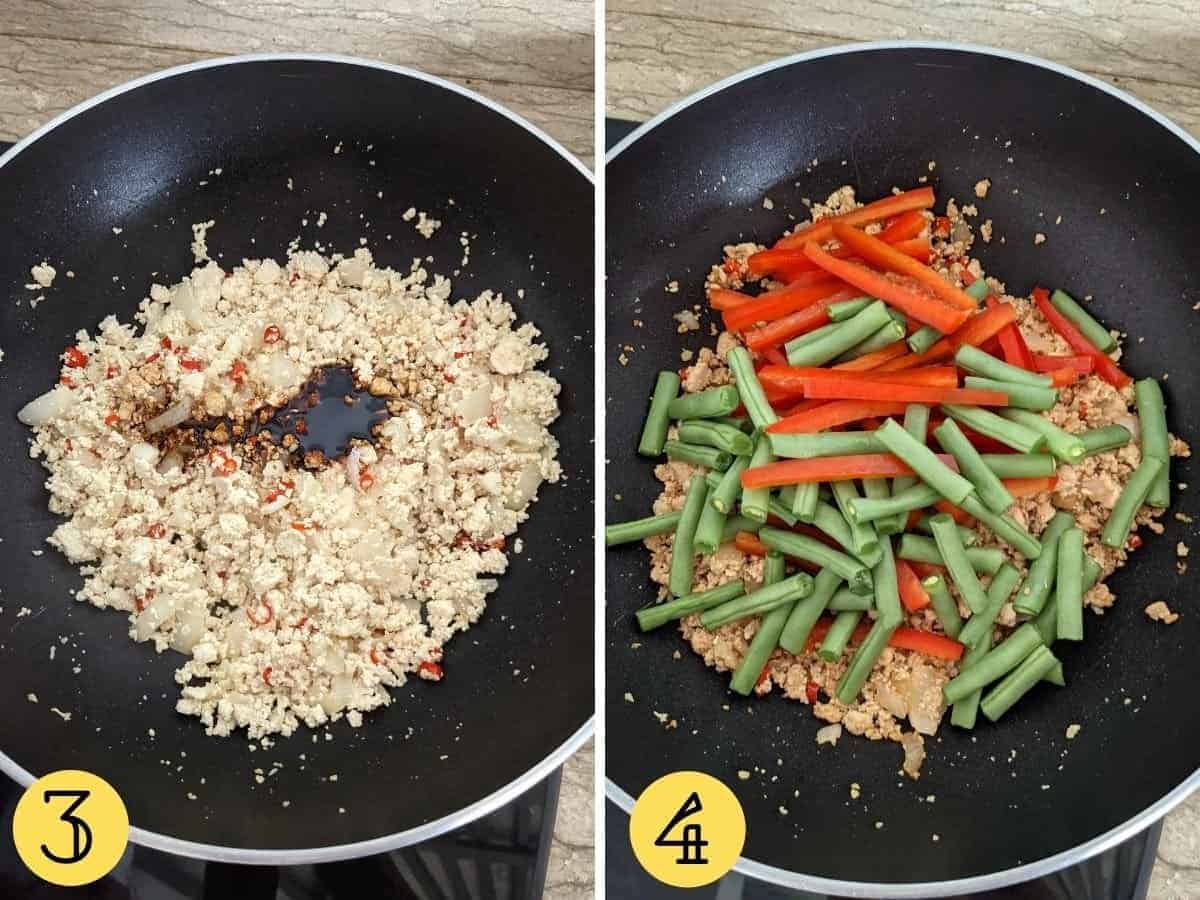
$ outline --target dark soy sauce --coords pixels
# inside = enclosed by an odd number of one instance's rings
[[[294,452],[302,456],[315,452],[323,454],[326,459],[333,460],[343,456],[349,451],[352,439],[372,442],[374,429],[389,416],[386,398],[372,396],[367,390],[357,386],[352,368],[345,366],[322,368],[300,388],[295,397],[262,426],[262,430],[270,432],[278,445],[282,443],[284,434],[293,435],[299,446]]]

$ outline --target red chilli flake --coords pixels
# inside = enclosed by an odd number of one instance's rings
[[[168,335],[161,338],[160,345],[164,349],[169,350],[173,348],[173,344],[171,339]]]
[[[819,698],[819,686],[816,682],[810,681],[806,685],[806,696],[810,705],[817,703]]]
[[[447,372],[448,373],[443,373],[443,377],[446,382],[452,384],[456,382],[455,376]]]
[[[722,265],[722,267],[726,274],[733,275],[739,274],[740,270],[740,266],[737,260],[731,257],[726,257]]]
[[[106,378],[111,379],[120,374],[120,367],[114,364],[109,364],[106,369]]]
[[[256,626],[263,626],[268,624],[273,620],[274,616],[273,606],[267,601],[262,599],[261,606],[266,610],[266,614],[261,618],[256,618],[250,609],[246,609],[246,614],[249,620]]]
[[[145,359],[145,364],[150,364],[155,362],[160,359],[160,353],[155,352]]]
[[[264,681],[268,686],[272,686],[270,678],[273,671],[273,667],[268,666],[263,669],[262,673],[262,677]]]
[[[373,647],[369,653],[369,658],[372,663],[376,665],[380,665],[383,663],[379,657],[379,653],[377,649]]]
[[[423,680],[440,681],[444,676],[444,672],[440,664],[430,661],[422,661],[418,667],[418,674]]]
[[[264,343],[269,344],[274,344],[281,340],[282,334],[278,326],[274,325],[269,325],[264,329],[263,336]]]
[[[1127,544],[1131,549],[1137,549],[1141,547],[1143,542],[1139,535],[1134,534],[1129,537]]]
[[[180,362],[182,368],[188,371],[201,371],[204,366],[201,361],[191,358],[184,357]]]
[[[160,539],[166,535],[166,528],[164,524],[160,522],[155,522],[149,526],[146,533],[149,538]]]
[[[114,427],[120,423],[120,416],[114,412],[106,415],[103,421],[108,427]]]
[[[73,380],[68,376],[64,375],[60,376],[59,383],[70,388],[74,388],[75,385]]]
[[[302,418],[297,419],[294,427],[297,434],[304,435],[308,433],[308,428],[306,420]]]
[[[64,352],[65,363],[68,367],[75,368],[82,368],[86,366],[88,362],[88,356],[76,346],[69,346]]]
[[[233,363],[228,376],[236,383],[240,385],[243,381],[247,373],[247,367],[245,363],[239,360]]]
[[[951,232],[951,226],[950,219],[945,216],[940,216],[935,218],[933,232],[936,237],[943,238],[949,237]]]
[[[359,485],[361,489],[365,491],[370,489],[375,484],[375,477],[368,471],[364,471],[360,473],[359,481]]]
[[[760,687],[770,679],[770,675],[769,664],[764,666],[755,684],[756,689]]]

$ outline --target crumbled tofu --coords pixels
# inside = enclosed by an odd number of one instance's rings
[[[43,289],[51,287],[57,274],[56,269],[44,260],[43,262],[33,266],[30,271],[30,274],[37,287]]]
[[[1072,740],[1081,732],[1081,725],[1073,723],[1067,727],[1065,734],[1067,740]]]
[[[667,283],[665,287],[665,291],[669,293],[678,293],[680,289],[679,282],[676,280],[672,280]]]
[[[763,209],[772,210],[774,209],[774,203],[770,197],[765,197],[762,202]]]
[[[751,772],[747,770],[742,769],[737,771],[737,776],[739,780],[744,781],[748,781],[751,777]]]
[[[974,193],[976,197],[981,199],[986,197],[991,186],[991,179],[984,178],[974,184]]]
[[[1038,232],[1034,234],[1033,242],[1035,245],[1039,245],[1045,242],[1047,239],[1045,233]]]
[[[1152,620],[1166,624],[1172,624],[1180,618],[1179,614],[1172,611],[1165,601],[1160,600],[1150,603],[1144,610],[1146,616]]]

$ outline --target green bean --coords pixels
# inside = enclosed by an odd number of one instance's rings
[[[738,515],[732,515],[727,518],[725,522],[722,534],[722,544],[733,540],[738,532],[746,532],[757,534],[763,523],[756,522],[746,517]]]
[[[772,495],[768,499],[768,513],[777,517],[783,521],[790,527],[797,525],[798,519],[792,512],[790,504],[783,502],[782,498]]]
[[[981,454],[981,458],[991,471],[1001,479],[1012,478],[1032,478],[1053,476],[1057,469],[1057,463],[1053,456],[1044,453],[1022,454]]]
[[[817,650],[817,656],[825,662],[834,662],[840,659],[845,650],[854,631],[864,614],[860,611],[844,611],[837,614],[830,626],[825,637]]]
[[[656,457],[662,454],[667,435],[670,419],[668,411],[670,404],[678,394],[681,380],[675,371],[663,371],[658,374],[647,417],[644,424],[638,448],[638,454],[649,457]]]
[[[849,525],[837,508],[823,501],[818,501],[815,508],[812,524],[843,547],[846,552],[853,555],[853,541]]]
[[[759,533],[759,537],[769,548],[778,550],[786,555],[804,559],[821,567],[830,569],[846,580],[853,592],[863,594],[871,592],[873,588],[870,570],[857,559],[833,549],[811,537],[765,526]]]
[[[904,429],[916,440],[924,444],[927,440],[930,409],[928,405],[911,403],[906,406],[903,422]],[[907,522],[907,510],[903,510],[879,520],[875,520],[877,531],[882,534],[891,534],[904,532]],[[892,494],[896,495],[902,493],[919,482],[914,476],[898,476],[892,482]]]
[[[929,596],[931,601],[931,606],[945,633],[952,638],[957,638],[962,628],[962,619],[959,613],[956,601],[952,598],[941,575],[933,574],[922,580],[922,585]]]
[[[737,390],[748,415],[756,428],[763,429],[779,419],[772,408],[759,381],[748,352],[744,347],[737,346],[730,349],[727,355],[727,363],[732,372]]]
[[[727,425],[737,428],[742,431],[749,434],[755,430],[753,424],[748,418],[741,416],[723,416],[710,419],[715,423]]]
[[[1031,535],[1009,515],[998,515],[987,508],[973,495],[959,505],[963,511],[977,519],[1002,540],[1027,559],[1036,559],[1043,550],[1039,541]]]
[[[705,504],[708,489],[703,475],[694,475],[690,480],[680,519],[676,529],[670,566],[668,586],[671,593],[678,598],[691,593],[695,559],[693,542],[696,529]]]
[[[952,503],[958,505],[974,491],[971,482],[949,468],[927,447],[913,437],[891,418],[874,432],[890,451],[910,467],[920,479],[936,489]]]
[[[745,589],[744,581],[740,580],[724,584],[706,591],[689,594],[667,602],[645,607],[637,611],[636,616],[640,628],[644,633],[653,630],[669,622],[697,612],[702,612],[742,595]]]
[[[719,509],[711,502],[712,490],[710,489],[708,499],[705,503],[698,521],[693,540],[693,552],[700,555],[710,555],[714,553],[723,541],[723,535],[727,514]]]
[[[1132,433],[1122,425],[1111,425],[1089,430],[1078,435],[1085,447],[1085,456],[1089,456],[1123,447],[1132,440]]]
[[[740,400],[736,387],[726,384],[700,392],[683,394],[672,400],[668,408],[669,417],[676,420],[699,419],[711,419],[730,415],[739,406]]]
[[[680,510],[673,512],[606,526],[605,535],[606,548],[637,541],[653,536],[673,532],[677,527],[681,514]]]
[[[948,404],[943,404],[941,408],[944,413],[960,423],[983,435],[998,441],[1022,453],[1033,453],[1046,445],[1046,437],[1041,433],[1002,418],[995,413],[981,408]]]
[[[938,551],[949,574],[960,595],[974,614],[982,612],[987,607],[987,596],[977,577],[956,530],[954,521],[948,514],[940,513],[931,518],[931,525]]]
[[[732,677],[730,686],[733,691],[743,696],[748,696],[754,691],[759,678],[778,642],[783,629],[794,607],[796,600],[773,609],[764,615],[741,662]],[[767,554],[764,570],[764,584],[769,585],[781,582],[784,575],[784,561],[781,554]]]
[[[826,608],[832,612],[859,611],[864,613],[874,607],[874,594],[862,595],[856,594],[848,588],[844,587],[836,591],[829,600]]]
[[[1070,463],[1075,463],[1082,459],[1086,451],[1079,438],[1060,428],[1042,416],[1036,413],[1021,409],[1007,408],[1000,411],[999,415],[1003,418],[1039,433],[1045,437],[1047,449],[1060,460]]]
[[[729,468],[734,458],[732,454],[714,447],[690,444],[677,440],[667,440],[664,446],[665,452],[669,459],[683,462],[723,472]]]
[[[973,376],[967,376],[963,382],[964,388],[1000,392],[1008,396],[1007,406],[1034,411],[1045,411],[1053,408],[1058,401],[1059,393],[1057,389],[1020,384]]]
[[[906,331],[905,324],[892,319],[864,340],[856,344],[835,358],[834,363],[848,362],[870,353],[875,352],[904,338]]]
[[[1043,531],[1039,539],[1042,545],[1042,552],[1030,565],[1025,579],[1014,602],[1014,609],[1019,613],[1027,615],[1038,615],[1050,594],[1057,573],[1058,541],[1063,532],[1074,526],[1075,521],[1072,515],[1064,511],[1057,511]]]
[[[1101,535],[1101,543],[1113,548],[1120,548],[1124,545],[1138,509],[1142,506],[1159,473],[1165,466],[1162,461],[1154,457],[1144,456],[1138,467],[1128,480],[1110,514]]]
[[[1050,388],[1054,382],[1051,377],[1031,372],[1019,367],[1011,365],[974,346],[963,344],[955,353],[954,360],[957,365],[973,375],[998,381],[1035,387]]]
[[[801,522],[812,523],[815,516],[820,494],[820,485],[815,481],[796,485],[796,490],[792,505],[792,511]]]
[[[942,333],[931,326],[925,325],[920,328],[907,338],[907,344],[909,348],[913,353],[918,354],[923,353],[927,350],[942,337]]]
[[[979,541],[978,534],[973,530],[964,526],[956,524],[956,528],[965,548],[969,550]],[[934,513],[925,513],[916,523],[914,531],[932,537],[932,530],[929,523]],[[1002,560],[996,562],[997,569]],[[936,543],[934,547],[936,551]]]
[[[947,419],[933,431],[939,443],[957,462],[959,470],[973,486],[980,500],[994,512],[1003,513],[1013,505],[1014,499],[996,475],[986,465],[978,452],[966,437],[953,419]]]
[[[753,519],[765,522],[769,512],[770,488],[750,488],[742,487],[740,506],[742,514]],[[769,463],[774,458],[770,450],[769,442],[760,437],[755,445],[749,468],[754,468]]]
[[[766,435],[773,453],[778,457],[804,459],[829,456],[856,455],[887,452],[882,443],[870,432],[823,432],[821,433],[786,433],[782,434],[770,433]]]
[[[885,538],[880,541],[881,559],[872,569],[872,576],[875,598],[875,606],[881,618],[899,621],[903,619],[902,605],[900,600],[895,562],[890,538]]]
[[[709,503],[717,510],[727,514],[732,511],[734,504],[741,491],[741,474],[750,464],[749,457],[740,456],[735,458],[725,472],[719,476],[715,485],[710,484],[712,491],[709,498]]]
[[[841,703],[848,705],[854,702],[880,655],[885,648],[900,621],[880,616],[874,623],[869,633],[856,650],[836,689],[836,696]]]
[[[967,729],[973,729],[976,723],[978,709],[982,691],[976,691],[953,705],[951,712],[951,724],[956,727]],[[966,651],[959,664],[959,672],[965,671],[978,662],[991,648],[991,634],[989,633],[984,640],[975,645],[967,647]]]
[[[1058,543],[1056,581],[1057,609],[1056,637],[1060,640],[1083,640],[1083,617],[1082,562],[1084,554],[1084,533],[1079,527],[1071,527],[1062,532]]]
[[[875,298],[865,296],[834,303],[825,308],[831,322],[839,323],[853,317],[875,301]]]
[[[989,288],[986,282],[983,278],[976,278],[971,284],[962,289],[964,292],[978,303],[986,299],[989,293]]]
[[[1154,378],[1145,378],[1134,383],[1135,401],[1140,422],[1141,444],[1142,455],[1160,459],[1163,464],[1151,487],[1145,502],[1154,507],[1165,508],[1169,506],[1171,493],[1169,473],[1169,437],[1165,412],[1165,403],[1160,385]]]
[[[787,605],[811,594],[813,579],[807,573],[799,572],[775,584],[764,586],[706,611],[701,615],[701,624],[708,631],[728,623],[764,613],[781,606]]]
[[[808,596],[797,601],[791,612],[779,638],[779,645],[788,652],[798,654],[803,652],[812,629],[842,582],[841,577],[829,569],[822,569],[815,575],[812,591]]]
[[[867,338],[890,321],[887,308],[881,301],[875,301],[853,317],[836,325],[835,329],[800,346],[795,346],[795,341],[786,345],[788,361],[792,366],[821,366]]]
[[[685,443],[710,446],[736,456],[750,456],[755,445],[754,439],[737,428],[706,420],[689,420],[680,423],[678,430],[678,438]]]
[[[1057,638],[1057,597],[1055,592],[1048,600],[1041,611],[1031,622],[1037,628],[1044,643],[1048,646]],[[1103,570],[1090,556],[1085,555],[1083,559],[1083,574],[1082,589],[1085,594],[1098,582]]]
[[[946,702],[952,704],[998,680],[1014,669],[1036,648],[1044,645],[1036,628],[1027,623],[1014,630],[1009,636],[974,663],[944,685],[943,692]]]
[[[871,523],[851,521],[847,514],[850,502],[860,498],[854,481],[840,481],[831,483],[831,489],[836,503],[850,530],[851,543],[850,552],[867,566],[872,566],[879,560],[880,546],[880,539]]]
[[[807,332],[791,340],[785,346],[785,352],[790,348],[796,348],[804,346],[837,331],[840,323],[834,322],[830,323]]]
[[[1022,663],[984,696],[980,704],[980,708],[986,717],[993,722],[997,720],[1058,664],[1058,660],[1046,646],[1039,646]]]
[[[916,534],[908,533],[901,536],[897,548],[897,555],[904,560],[942,566],[947,566],[945,559],[936,540]],[[993,576],[1004,562],[1004,552],[998,547],[964,547],[965,558],[974,572]],[[940,516],[951,517],[939,513],[928,518],[930,531],[933,532],[934,522]],[[950,518],[960,545],[964,545],[958,525]]]
[[[1108,353],[1117,348],[1117,341],[1109,330],[1105,328],[1069,295],[1057,288],[1051,295],[1050,302],[1060,313],[1074,324],[1087,339],[1091,343],[1104,353]]]
[[[967,621],[959,635],[959,641],[971,647],[989,634],[1001,610],[1016,587],[1020,577],[1019,571],[1009,563],[1005,563],[992,579],[986,593],[986,606],[972,615]]]
[[[852,498],[848,503],[847,517],[859,522],[879,522],[895,516],[903,516],[906,524],[908,512],[918,509],[922,509],[941,499],[941,493],[928,485],[919,483],[893,494],[890,498]]]

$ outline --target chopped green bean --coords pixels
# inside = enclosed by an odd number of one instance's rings
[[[836,689],[836,696],[841,703],[848,705],[854,702],[879,657],[899,624],[899,620],[880,616],[875,621],[869,633],[856,650]]]
[[[976,723],[978,709],[982,691],[976,691],[953,705],[951,712],[951,724],[956,727],[967,729],[973,729]],[[959,672],[965,671],[978,662],[989,650],[991,646],[991,634],[989,633],[984,640],[975,645],[967,647],[966,651],[959,664]]]
[[[649,457],[656,457],[662,454],[668,431],[670,419],[668,411],[671,403],[677,395],[680,387],[680,378],[675,371],[663,371],[658,374],[648,413],[643,428],[638,448],[638,454]]]
[[[606,548],[642,540],[648,537],[672,532],[676,529],[682,512],[673,512],[606,526],[605,535]]]
[[[835,358],[834,362],[838,363],[847,362],[877,351],[904,338],[906,331],[905,324],[892,319],[864,340],[856,344]]]
[[[727,363],[732,372],[737,390],[748,415],[756,428],[763,429],[778,420],[778,415],[774,412],[756,375],[753,363],[745,347],[737,346],[730,349],[727,355]]]
[[[963,387],[970,389],[1001,392],[1008,396],[1007,407],[1036,411],[1045,411],[1053,408],[1058,401],[1059,393],[1056,388],[1039,387],[996,380],[982,377],[968,376],[963,380]]]
[[[812,629],[842,582],[841,577],[829,569],[822,569],[815,575],[812,591],[808,596],[797,601],[791,612],[779,638],[779,646],[791,653],[798,654],[803,652]]]
[[[953,419],[947,419],[933,431],[940,445],[957,461],[959,470],[968,480],[983,503],[995,512],[1003,513],[1013,505],[1014,499],[999,479],[986,465],[978,452],[966,437]]]
[[[1056,635],[1059,640],[1083,640],[1083,627],[1082,608],[1083,604],[1082,575],[1082,564],[1084,553],[1084,533],[1079,527],[1070,527],[1060,534],[1058,543],[1056,580],[1057,614]]]
[[[694,543],[695,532],[705,505],[708,489],[703,475],[694,475],[690,480],[680,519],[676,529],[670,566],[668,586],[671,593],[678,598],[692,593],[692,584],[695,564]]]
[[[991,471],[1001,479],[1014,478],[1033,478],[1053,476],[1058,468],[1054,457],[1045,453],[1022,454],[999,454],[981,454],[981,458]]]
[[[948,467],[923,443],[918,441],[894,420],[888,419],[875,433],[890,451],[910,467],[920,479],[936,489],[952,503],[958,505],[973,492],[972,483]]]
[[[834,333],[838,328],[840,323],[833,322],[804,333],[788,342],[785,346],[785,352],[790,348],[796,348],[804,346],[825,336]]]
[[[847,514],[851,502],[860,498],[854,481],[840,481],[831,483],[831,489],[836,503],[850,530],[851,542],[850,552],[867,566],[872,566],[879,560],[880,540],[878,535],[871,523],[851,521]]]
[[[954,521],[948,514],[940,513],[932,517],[931,524],[938,551],[950,577],[964,601],[974,614],[980,614],[987,606],[987,596],[977,577],[956,530]]]
[[[770,488],[750,488],[742,487],[740,506],[742,514],[753,519],[765,522],[769,513],[770,495]],[[753,468],[767,464],[774,458],[768,441],[760,437],[755,445],[749,468]]]
[[[711,421],[721,424],[728,425],[737,428],[742,431],[749,434],[755,430],[752,422],[747,417],[739,416],[722,416],[711,419]]]
[[[834,303],[825,308],[831,322],[839,323],[853,317],[875,301],[875,298],[865,296]]]
[[[959,640],[970,647],[979,642],[990,633],[995,621],[1004,605],[1008,600],[1020,579],[1019,569],[1006,562],[992,578],[986,593],[986,604],[983,609],[973,612],[960,633]]]
[[[974,431],[998,441],[1022,453],[1033,453],[1046,445],[1046,437],[1041,433],[1007,420],[988,410],[980,408],[950,404],[944,404],[940,407],[945,414]]]
[[[923,353],[931,347],[943,336],[941,332],[929,325],[924,325],[907,338],[907,344],[910,350],[915,354]]]
[[[691,614],[704,611],[740,596],[744,593],[745,587],[743,580],[736,580],[705,591],[689,594],[670,601],[642,608],[636,614],[639,626],[643,632],[651,631],[669,622]]]
[[[683,462],[723,472],[729,468],[734,458],[732,454],[714,447],[686,443],[678,440],[667,440],[664,449],[669,459]]]
[[[1057,597],[1055,591],[1048,600],[1041,611],[1031,622],[1037,628],[1044,643],[1048,646],[1057,638]],[[1098,581],[1102,573],[1102,567],[1090,557],[1085,555],[1083,561],[1083,574],[1082,589],[1085,595]]]
[[[916,440],[923,444],[927,442],[930,407],[923,404],[910,403],[906,407],[903,422],[904,429]],[[875,519],[877,531],[881,534],[891,534],[904,532],[910,510],[903,510],[879,520]],[[892,481],[892,495],[901,494],[919,482],[914,476],[898,476]]]
[[[693,552],[700,555],[710,555],[714,553],[723,541],[723,535],[727,514],[719,509],[711,502],[712,490],[710,489],[708,499],[705,503],[697,524],[693,540]]]
[[[1027,559],[1036,559],[1042,551],[1041,543],[1026,531],[1019,523],[1007,514],[999,515],[986,508],[976,497],[972,496],[959,505],[963,511],[977,519],[1002,540]]]
[[[1065,673],[1061,662],[1056,661],[1056,663],[1041,679],[1061,687],[1066,686]]]
[[[1050,296],[1050,302],[1062,315],[1072,322],[1087,339],[1091,343],[1104,353],[1108,353],[1117,348],[1117,342],[1114,336],[1069,295],[1057,288]]]
[[[698,419],[681,422],[678,428],[678,439],[689,444],[711,446],[736,456],[750,456],[756,443],[753,438],[735,427],[707,420]]]
[[[741,492],[741,474],[750,464],[750,457],[739,456],[735,458],[727,469],[719,477],[715,486],[711,485],[712,489],[708,502],[717,510],[727,514],[732,511],[734,505]]]
[[[936,540],[920,535],[906,533],[900,537],[897,548],[897,556],[905,560],[933,565],[946,566],[946,562]],[[964,546],[965,557],[973,571],[980,574],[993,575],[997,572],[1004,561],[1003,551],[996,547],[966,547],[962,540],[960,527],[950,519],[960,544]],[[942,513],[928,517],[930,532],[933,532],[934,522]]]
[[[774,515],[791,527],[797,524],[798,518],[792,513],[790,504],[784,503],[781,497],[770,495],[768,502],[768,509],[769,515]]]
[[[840,659],[846,648],[853,633],[864,613],[860,611],[846,611],[837,613],[817,651],[817,656],[827,662],[834,662]]]
[[[941,499],[941,493],[928,485],[919,483],[895,493],[889,498],[853,498],[849,500],[847,512],[849,518],[859,522],[878,522],[896,516],[903,516],[906,525],[909,512],[918,509],[922,509]]]
[[[881,301],[875,301],[853,317],[836,325],[835,329],[813,340],[798,346],[793,342],[786,345],[788,363],[794,366],[821,366],[867,338],[890,321],[887,308]]]
[[[811,537],[765,526],[759,533],[759,538],[770,548],[791,556],[806,560],[824,568],[829,568],[846,580],[851,589],[857,593],[870,593],[873,588],[870,570],[856,559],[838,551]]]
[[[672,400],[668,408],[669,418],[677,420],[700,419],[710,419],[731,415],[741,402],[735,385],[726,384],[700,392],[683,394]]]
[[[989,288],[984,278],[976,278],[973,282],[962,290],[978,303],[986,299],[989,293]]]
[[[1127,482],[1111,511],[1101,535],[1101,542],[1110,548],[1123,548],[1137,512],[1144,502],[1164,464],[1160,459],[1144,455],[1141,462]]]
[[[875,606],[881,618],[899,621],[903,619],[903,614],[892,546],[890,538],[884,538],[879,542],[881,557],[872,570],[872,576],[875,598]]]
[[[747,696],[752,693],[772,653],[777,645],[783,629],[794,607],[796,600],[773,609],[764,615],[742,660],[731,679],[731,690],[743,696]],[[784,561],[782,555],[772,553],[767,556],[764,567],[764,585],[780,583],[784,576]]]
[[[944,580],[940,575],[934,574],[922,580],[922,585],[931,600],[931,606],[945,633],[952,638],[957,638],[962,628],[962,619],[958,610],[957,604],[949,592]]]
[[[792,505],[792,511],[801,522],[812,523],[815,516],[820,494],[820,485],[816,482],[808,482],[796,486],[796,490]]]
[[[962,525],[955,525],[964,546],[969,550],[978,542],[979,538],[975,531]],[[932,537],[932,530],[929,523],[934,513],[925,513],[916,523],[914,531]],[[1002,558],[996,562],[996,568],[998,568]],[[936,543],[932,546],[936,551]],[[977,571],[981,571],[977,566]]]
[[[1089,430],[1078,435],[1085,447],[1085,456],[1089,456],[1123,447],[1132,440],[1132,433],[1122,425],[1110,425]]]
[[[823,501],[817,502],[812,520],[812,524],[843,547],[847,553],[853,554],[853,541],[849,525],[837,508]]]
[[[976,347],[964,344],[955,352],[954,361],[960,367],[973,375],[998,381],[1035,387],[1050,388],[1054,380],[1049,376],[1037,374],[1007,363]]]
[[[804,459],[828,456],[857,455],[887,452],[882,443],[871,432],[823,432],[821,433],[787,433],[783,434],[769,433],[766,436],[776,457]]]
[[[1024,409],[1007,408],[1000,411],[999,415],[1005,419],[1039,433],[1045,438],[1047,447],[1053,455],[1064,462],[1075,463],[1082,459],[1086,451],[1082,442],[1079,438],[1060,428],[1041,415]]]
[[[946,702],[952,704],[998,680],[1014,669],[1035,649],[1043,644],[1037,629],[1027,622],[1015,630],[1009,636],[974,663],[944,685],[943,692]]]
[[[1165,403],[1160,385],[1154,378],[1145,378],[1134,383],[1135,401],[1140,423],[1142,455],[1156,458],[1162,461],[1163,465],[1154,480],[1145,502],[1156,508],[1169,507],[1171,494],[1169,472],[1170,453],[1169,448],[1169,436],[1165,412]]]
[[[865,612],[874,607],[874,594],[862,595],[856,594],[848,588],[842,587],[828,600],[827,609],[832,612],[858,611]]]
[[[996,721],[1047,674],[1056,667],[1058,660],[1046,646],[1039,646],[1015,669],[981,699],[980,708],[989,721]]]
[[[1050,594],[1057,573],[1058,541],[1063,532],[1074,526],[1075,522],[1072,515],[1064,511],[1057,511],[1039,537],[1043,552],[1030,565],[1025,579],[1014,602],[1014,609],[1019,613],[1027,615],[1038,615]]]
[[[799,572],[775,584],[764,586],[706,611],[701,615],[701,624],[708,631],[730,622],[767,612],[780,606],[787,605],[810,594],[813,586],[813,578],[806,573]]]

